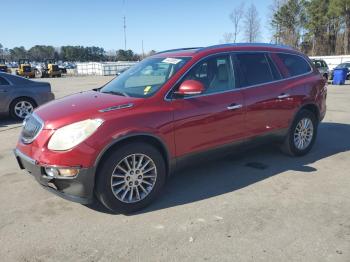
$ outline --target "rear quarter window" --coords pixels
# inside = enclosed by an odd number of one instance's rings
[[[278,53],[274,55],[279,59],[282,64],[282,65],[287,70],[282,70],[280,71],[285,71],[285,77],[292,77],[302,75],[310,72],[311,68],[309,64],[303,57],[296,55],[292,54]]]

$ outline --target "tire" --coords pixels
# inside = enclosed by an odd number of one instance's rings
[[[160,194],[161,190],[164,186],[166,179],[166,168],[164,158],[158,150],[149,144],[137,142],[128,143],[123,145],[115,151],[109,154],[98,169],[96,175],[95,194],[98,200],[108,209],[116,213],[130,213],[135,212],[146,207]],[[141,166],[146,165],[143,170],[137,168],[141,160]],[[132,162],[134,160],[136,169],[132,169]],[[153,167],[154,165],[154,169],[145,174],[144,172]],[[131,169],[128,169],[125,161],[128,162]],[[140,174],[145,177],[139,181]],[[148,160],[152,161],[147,165],[146,164]],[[147,184],[153,184],[152,188]],[[144,190],[149,191],[147,195]],[[117,168],[119,165],[122,169]],[[129,170],[129,173],[124,172]],[[130,194],[132,199],[130,201]]]
[[[32,99],[25,97],[20,97],[11,102],[10,106],[9,111],[11,117],[17,120],[24,120],[25,117],[29,114],[33,112],[37,105],[36,104]],[[20,106],[23,105],[22,109],[19,109]],[[26,108],[26,109],[24,108],[25,106]]]
[[[318,121],[314,113],[308,110],[301,110],[296,116],[288,133],[281,147],[282,151],[287,154],[291,156],[302,156],[308,153],[312,148],[316,139],[318,126]],[[300,127],[305,129],[305,125],[309,127],[303,133],[301,130],[299,133]],[[306,139],[299,139],[298,133]],[[301,141],[305,141],[304,145]],[[310,139],[310,137],[311,131],[312,135]],[[310,127],[311,123],[313,125]],[[306,120],[311,122],[304,121]]]
[[[37,70],[35,76],[38,78],[43,78],[43,72],[41,70]]]

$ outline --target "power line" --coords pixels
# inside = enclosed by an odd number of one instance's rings
[[[126,18],[124,15],[123,19],[124,23],[123,29],[124,27],[124,50],[126,50],[127,46],[126,31]]]
[[[128,49],[127,48],[127,44],[126,29],[126,6],[125,8],[126,4],[126,0],[123,0],[122,3],[123,18],[123,22],[124,38],[124,50]]]

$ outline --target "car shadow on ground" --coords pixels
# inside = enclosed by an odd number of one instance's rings
[[[268,178],[282,173],[289,170],[299,171],[312,174],[318,171],[309,165],[315,162],[336,154],[350,150],[349,133],[350,135],[350,124],[331,123],[327,123],[321,123],[318,130],[318,137],[313,149],[308,155],[301,157],[290,157],[281,153],[275,145],[267,145],[241,153],[226,156],[222,158],[211,161],[206,161],[191,167],[189,166],[178,171],[170,178],[161,196],[149,207],[131,215],[136,215],[203,200],[231,192],[248,186]],[[100,204],[96,202],[88,206],[88,207],[101,212],[110,213]]]
[[[19,120],[15,120],[9,117],[6,117],[0,116],[0,131],[4,129],[6,129],[14,127],[14,125],[22,124],[20,123],[23,122]]]

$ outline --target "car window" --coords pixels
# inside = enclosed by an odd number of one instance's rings
[[[266,83],[275,80],[273,73],[271,69],[271,66],[265,54],[266,53],[244,53],[240,54],[236,54],[235,57],[236,57],[235,62],[239,68],[241,73],[240,76],[240,87],[244,87],[249,86]]]
[[[9,83],[5,78],[1,77],[0,78],[0,85],[9,85]]]
[[[322,61],[318,60],[314,60],[313,62],[317,69],[318,68],[324,67],[324,64],[323,66]]]
[[[288,69],[289,77],[291,77],[305,74],[311,71],[311,68],[307,61],[302,57],[297,55],[281,53],[276,54],[282,62],[284,66]]]
[[[312,61],[316,67],[317,68],[327,68],[327,65],[325,61],[323,60],[312,60]]]
[[[234,88],[234,74],[232,74],[230,59],[228,55],[223,56],[211,57],[200,62],[192,68],[184,78],[182,82],[186,80],[195,80],[199,81],[203,84],[205,89],[204,94],[208,94],[230,90]]]

